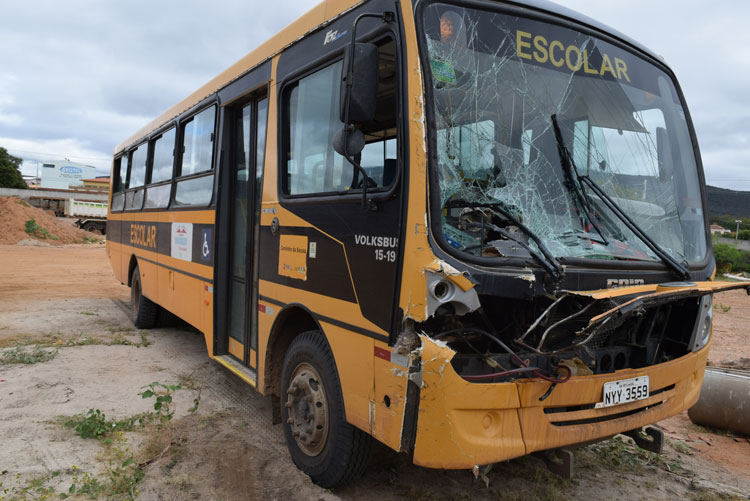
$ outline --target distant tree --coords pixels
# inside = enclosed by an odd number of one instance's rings
[[[0,187],[24,189],[29,188],[23,179],[19,169],[22,162],[21,158],[15,157],[9,154],[5,148],[0,147]]]

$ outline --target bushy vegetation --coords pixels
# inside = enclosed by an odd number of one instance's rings
[[[750,252],[740,250],[729,244],[714,243],[713,249],[719,273],[736,272],[750,272]]]

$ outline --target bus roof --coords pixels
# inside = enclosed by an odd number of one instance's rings
[[[322,25],[333,20],[366,0],[324,0],[285,28],[232,65],[187,97],[173,106],[115,147],[114,153],[116,154],[145,137],[153,131],[189,109],[255,67],[271,58],[307,34],[316,30]],[[661,57],[655,54],[637,42],[606,25],[566,7],[547,0],[511,0],[506,3],[546,11],[591,27],[615,37],[656,59],[663,61]]]

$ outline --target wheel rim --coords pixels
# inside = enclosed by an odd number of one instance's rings
[[[300,363],[293,372],[287,390],[287,398],[286,407],[288,414],[287,422],[296,443],[300,450],[309,456],[316,456],[321,452],[326,442],[329,426],[328,406],[325,391],[319,375],[315,368],[307,363]]]

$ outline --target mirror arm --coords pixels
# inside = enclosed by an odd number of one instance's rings
[[[354,69],[354,59],[356,39],[356,31],[358,22],[362,19],[368,17],[381,19],[385,23],[394,22],[395,16],[393,12],[385,12],[381,14],[367,13],[360,14],[355,20],[353,24],[350,46],[350,51],[351,57],[349,58],[346,76],[346,87],[345,122],[344,124],[348,135],[348,131],[352,129],[353,125],[349,123],[350,103],[351,90],[353,85]],[[362,189],[362,209],[367,208],[367,189],[369,182],[369,177],[366,172],[359,163],[354,161],[347,151],[348,142],[345,142],[344,152],[344,156],[362,175],[363,188]]]

